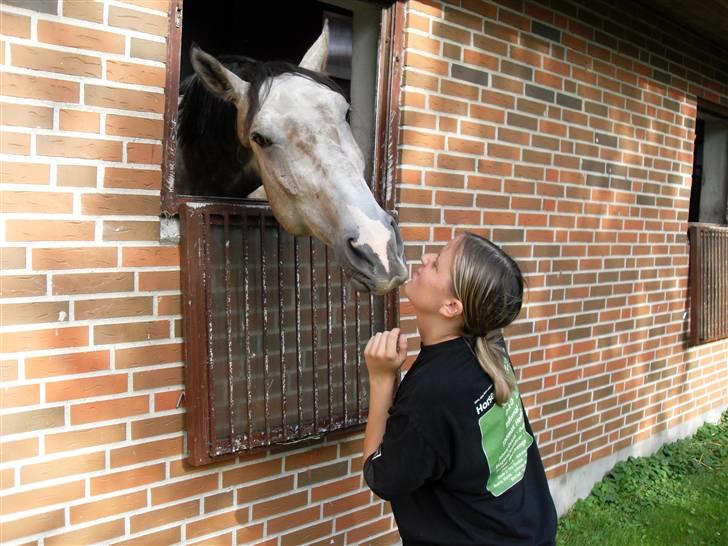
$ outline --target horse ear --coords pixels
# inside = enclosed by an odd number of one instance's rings
[[[328,19],[325,19],[322,32],[318,38],[305,54],[298,66],[317,72],[324,72],[328,56],[329,40],[329,30]]]
[[[239,108],[247,106],[247,95],[249,84],[243,80],[226,68],[216,59],[193,44],[191,51],[191,61],[193,69],[204,86],[212,93],[225,100],[235,104]]]

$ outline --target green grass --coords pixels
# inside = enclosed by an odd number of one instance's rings
[[[629,459],[616,465],[593,489],[589,497],[576,503],[569,513],[559,520],[557,546],[657,546],[702,545],[711,546],[728,545],[728,410],[722,414],[720,423],[703,425],[692,437],[662,446],[658,452],[649,457]]]

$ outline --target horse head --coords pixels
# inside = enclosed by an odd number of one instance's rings
[[[198,78],[210,92],[235,106],[237,113],[236,131],[240,144],[250,152],[274,216],[286,231],[294,235],[315,237],[334,250],[336,259],[350,277],[353,285],[357,290],[382,294],[394,289],[407,279],[401,235],[394,219],[377,204],[364,178],[365,160],[348,123],[349,103],[331,82],[321,74],[326,63],[328,48],[328,24],[295,70],[276,74],[256,83],[245,81],[213,57],[196,47],[191,52],[192,65]]]

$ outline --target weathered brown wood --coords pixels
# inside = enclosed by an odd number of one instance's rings
[[[165,89],[164,131],[163,148],[161,203],[161,212],[171,215],[178,214],[179,204],[175,197],[174,190],[174,177],[178,104],[180,69],[183,5],[183,0],[170,0],[168,15],[169,28],[167,42],[167,59]]]
[[[728,227],[701,223],[694,223],[689,226],[690,255],[689,286],[690,308],[690,342],[692,346],[719,340],[728,337]]]

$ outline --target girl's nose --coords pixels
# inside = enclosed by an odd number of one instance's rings
[[[426,265],[432,262],[434,258],[434,254],[430,253],[426,253],[428,254],[423,254],[421,258],[422,265]]]

